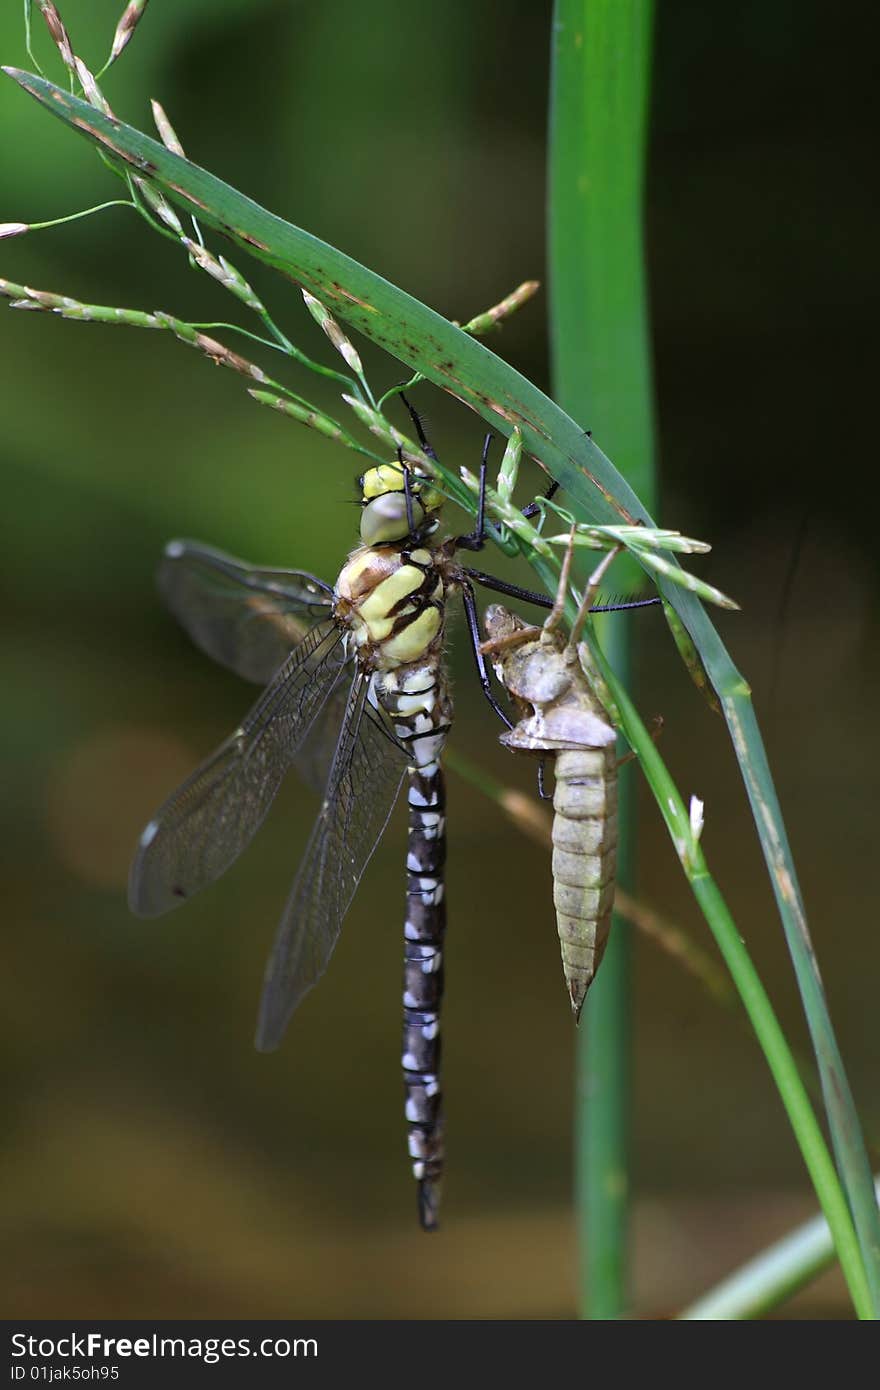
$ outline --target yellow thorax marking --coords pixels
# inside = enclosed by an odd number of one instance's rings
[[[403,631],[383,642],[382,649],[382,660],[404,663],[416,660],[423,655],[436,636],[441,626],[442,617],[438,608],[432,606],[423,610]]]
[[[411,611],[406,608],[397,609],[397,605],[420,588],[424,580],[423,572],[414,566],[402,565],[397,571],[378,584],[359,606],[359,616],[369,627],[374,640],[381,641],[390,631],[394,621],[402,612]],[[390,616],[395,608],[397,613]]]

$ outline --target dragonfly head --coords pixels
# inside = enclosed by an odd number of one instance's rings
[[[421,540],[434,531],[439,523],[438,515],[443,499],[424,474],[411,467],[405,473],[399,461],[377,466],[367,471],[358,480],[362,495],[361,538],[365,545],[370,546],[409,539]],[[411,525],[408,513],[405,478],[409,484]]]

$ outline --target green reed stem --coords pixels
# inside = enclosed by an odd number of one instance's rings
[[[687,809],[659,754],[617,674],[597,646],[592,655],[610,689],[629,745],[633,748],[665,822],[686,877],[716,941],[772,1074],[831,1233],[858,1318],[873,1319],[872,1297],[852,1217],[844,1192],[792,1051],[783,1032],[761,980],[721,892],[710,871]]]
[[[550,141],[550,295],[554,393],[561,406],[613,453],[619,468],[650,510],[653,503],[653,425],[646,294],[642,247],[642,209],[652,9],[651,0],[557,0],[554,13]],[[598,1319],[619,1317],[627,1309],[630,1067],[630,934],[617,916],[601,972],[588,997],[578,1041],[575,1178],[580,1256],[580,1303],[582,1315]],[[621,778],[619,882],[632,888],[636,858],[632,776],[628,769]],[[622,680],[629,679],[628,627],[624,622],[606,623],[605,645]]]

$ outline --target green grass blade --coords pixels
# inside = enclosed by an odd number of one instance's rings
[[[110,118],[42,78],[7,68],[6,72],[57,117],[81,133],[107,155],[150,180],[172,200],[252,254],[316,293],[333,313],[442,388],[452,392],[503,434],[519,425],[525,448],[557,478],[587,522],[654,521],[604,453],[560,407],[484,346],[414,298],[331,247],[266,210],[204,170],[127,125]],[[746,785],[795,969],[819,1065],[830,1129],[878,1313],[880,1309],[880,1220],[862,1135],[832,1028],[810,942],[802,900],[766,758],[744,682],[699,603],[693,596],[658,576],[657,584],[684,622],[722,704]]]
[[[685,873],[740,996],[773,1077],[816,1192],[834,1238],[835,1246],[859,1319],[871,1320],[874,1316],[872,1296],[850,1210],[795,1059],[744,942],[708,866],[688,812],[656,746],[644,726],[627,693],[598,647],[592,655],[610,689],[627,738],[637,755]]]
[[[872,1175],[852,1093],[834,1033],[807,924],[805,910],[784,825],[747,683],[736,669],[701,605],[692,595],[682,593],[677,603],[667,591],[696,647],[719,699],[738,759],[787,940],[819,1070],[833,1148],[855,1224],[876,1315],[880,1318],[880,1215]]]
[[[339,251],[265,209],[218,178],[126,124],[109,118],[45,79],[10,68],[3,69],[47,109],[110,156],[157,185],[167,197],[248,252],[316,294],[334,314],[437,385],[455,395],[506,436],[519,423],[527,452],[538,458],[580,504],[586,520],[602,522],[649,520],[643,506],[603,452],[560,407],[486,346],[402,290]]]
[[[793,1294],[810,1282],[832,1264],[835,1252],[830,1229],[824,1217],[820,1215],[800,1226],[758,1254],[679,1314],[679,1320],[738,1320],[756,1318],[777,1307]],[[880,1199],[880,1180],[874,1188]]]
[[[642,213],[652,0],[557,0],[553,22],[549,168],[550,315],[554,395],[570,414],[586,421],[613,451],[619,467],[648,506],[653,506],[653,426],[646,294],[642,245]],[[603,1320],[621,1316],[628,1308],[629,1140],[631,1097],[631,931],[618,913],[599,976],[588,997],[579,1034],[575,1112],[575,1184],[578,1218],[581,1310],[586,1317]],[[632,889],[637,857],[633,769],[628,767],[620,778],[618,882]],[[628,685],[632,625],[613,620],[605,625],[605,645],[615,669]]]

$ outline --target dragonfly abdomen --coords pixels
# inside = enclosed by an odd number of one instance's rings
[[[560,751],[556,753],[552,866],[554,900],[565,980],[575,1018],[579,1017],[586,993],[601,961],[609,935],[614,895],[617,843],[617,777],[615,748],[611,746]]]
[[[439,655],[394,672],[384,680],[378,696],[394,722],[395,733],[411,754],[408,795],[407,907],[404,934],[404,964],[402,1061],[409,1154],[419,1189],[419,1215],[424,1230],[436,1230],[444,1157],[443,1112],[440,1078],[440,1011],[444,985],[443,950],[446,922],[444,875],[446,851],[445,786],[440,758],[451,718],[451,703]]]

